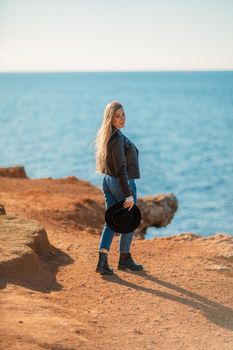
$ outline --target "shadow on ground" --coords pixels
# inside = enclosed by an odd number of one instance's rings
[[[161,290],[154,288],[150,288],[127,281],[123,279],[117,275],[109,276],[103,275],[102,278],[107,281],[111,283],[115,283],[120,284],[133,289],[144,292],[149,293],[155,297],[159,297],[167,299],[174,302],[180,303],[191,308],[198,310],[210,321],[215,324],[231,331],[233,331],[233,311],[232,309],[221,304],[213,301],[201,295],[186,289],[173,284],[167,281],[158,278],[150,274],[145,271],[137,271],[132,272],[127,270],[128,273],[135,274],[142,277],[158,286],[158,285],[171,291],[173,291],[173,293]],[[182,294],[182,296],[174,294],[176,293]]]

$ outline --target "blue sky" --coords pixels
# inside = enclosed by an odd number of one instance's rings
[[[103,71],[172,70],[217,70],[233,68],[233,0],[112,0],[19,0],[0,0],[0,72],[17,71]]]

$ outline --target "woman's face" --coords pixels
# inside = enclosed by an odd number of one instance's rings
[[[112,120],[112,125],[119,129],[124,127],[125,125],[125,113],[123,108],[118,108],[120,109],[117,109]]]

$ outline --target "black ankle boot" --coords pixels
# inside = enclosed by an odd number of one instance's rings
[[[99,260],[96,268],[96,272],[98,272],[102,274],[106,274],[111,275],[113,274],[113,270],[108,264],[108,258],[107,253],[101,252],[99,252]]]
[[[138,264],[132,260],[131,254],[130,252],[128,253],[120,253],[120,257],[118,265],[118,269],[123,270],[127,269],[134,270],[142,270],[144,265]]]

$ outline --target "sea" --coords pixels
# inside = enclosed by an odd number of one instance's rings
[[[102,121],[104,108],[109,101],[117,100],[123,104],[126,116],[125,126],[121,131],[138,147],[141,178],[136,180],[137,196],[154,195],[172,193],[178,198],[178,208],[170,224],[162,228],[148,228],[145,238],[172,236],[180,233],[191,232],[203,236],[209,236],[218,233],[227,233],[233,235],[233,71],[171,71],[167,72],[96,72],[0,73],[0,167],[23,165],[28,176],[35,179],[48,177],[57,178],[72,176],[89,181],[101,189],[103,175],[99,174],[95,171],[95,157],[94,142]]]

